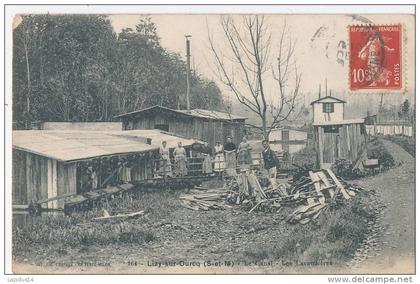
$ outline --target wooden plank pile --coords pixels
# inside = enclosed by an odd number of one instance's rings
[[[309,177],[303,177],[292,187],[292,193],[296,195],[296,200],[300,200],[302,203],[297,209],[290,214],[287,221],[291,223],[295,223],[306,224],[319,217],[321,213],[327,209],[329,204],[335,204],[337,200],[345,201],[350,199],[356,195],[361,189],[357,187],[351,186],[341,179],[336,176],[330,169],[326,170],[321,170],[317,172],[309,171]]]
[[[292,212],[288,218],[288,222],[305,224],[317,218],[323,211],[327,209],[329,204],[338,203],[335,201],[345,201],[351,199],[360,189],[350,185],[338,177],[330,170],[321,170],[317,171],[310,171],[305,175],[293,182],[288,181],[272,186],[261,187],[259,180],[265,177],[258,177],[253,173],[237,175],[236,179],[228,180],[225,185],[228,192],[226,199],[228,203],[233,204],[240,205],[251,212],[255,211],[274,212],[279,212],[283,206],[299,206],[296,210]]]
[[[226,200],[227,193],[225,189],[215,189],[211,190],[204,191],[196,190],[192,190],[187,194],[181,194],[179,198],[182,206],[189,209],[194,210],[204,210],[206,211],[212,209],[224,209],[228,207],[225,203],[225,198]]]
[[[227,196],[227,202],[232,204],[241,205],[250,212],[251,212],[257,209],[260,211],[270,211],[268,212],[278,211],[283,203],[287,201],[287,195],[291,185],[287,182],[279,183],[274,187],[267,183],[265,175],[257,175],[253,172],[245,172],[236,176],[235,179],[226,180],[225,186],[229,192]]]

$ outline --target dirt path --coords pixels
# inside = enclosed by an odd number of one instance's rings
[[[368,259],[353,268],[358,272],[373,273],[371,271],[387,273],[414,273],[415,267],[415,251],[414,253],[415,244],[415,160],[411,155],[398,145],[390,141],[382,140],[385,146],[393,157],[395,161],[396,167],[378,175],[357,181],[356,183],[368,190],[376,190],[385,206],[378,219],[379,227],[384,228],[377,241],[381,250],[370,254]]]

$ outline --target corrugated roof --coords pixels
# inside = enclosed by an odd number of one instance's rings
[[[101,156],[144,152],[156,150],[156,146],[151,145],[125,137],[110,133],[95,131],[65,131],[31,130],[23,130],[21,131],[13,131],[13,148],[25,151],[61,161],[68,161],[79,160]]]
[[[153,106],[147,108],[127,113],[115,116],[115,118],[120,118],[125,116],[129,116],[141,113],[152,109],[159,108],[163,110],[181,114],[189,116],[209,119],[224,120],[244,120],[248,118],[244,117],[243,117],[231,114],[225,112],[221,112],[217,111],[201,109],[185,110],[176,110],[162,106]]]
[[[335,121],[321,122],[317,123],[313,123],[313,126],[322,126],[337,125],[354,124],[359,124],[364,123],[364,119],[349,119],[345,120]]]
[[[335,102],[346,103],[346,101],[330,96],[326,96],[324,97],[323,97],[311,102],[311,105],[318,102],[321,102],[327,99],[331,99],[337,101]]]
[[[13,131],[13,148],[25,151],[61,161],[70,161],[86,159],[101,156],[144,152],[156,150],[161,146],[162,141],[167,141],[168,148],[174,148],[180,140],[184,146],[189,146],[196,142],[202,143],[204,142],[177,136],[172,133],[156,130],[98,131],[82,130],[78,131],[70,130],[65,131],[61,130],[21,130],[17,131]],[[151,145],[145,143],[149,138],[151,141]]]

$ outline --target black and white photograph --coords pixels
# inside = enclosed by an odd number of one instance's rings
[[[319,6],[314,10],[280,10],[236,10],[217,5],[218,12],[190,6],[154,12],[142,5],[120,12],[107,7],[72,6],[68,13],[64,7],[49,5],[35,12],[22,6],[5,18],[9,65],[5,74],[10,86],[5,89],[6,115],[6,159],[5,204],[8,229],[11,272],[16,275],[63,274],[274,274],[301,275],[330,274],[351,275],[368,275],[396,275],[391,282],[404,282],[402,275],[415,275],[415,148],[416,124],[415,75],[415,14],[413,5],[400,5],[394,9],[372,8],[367,12],[353,12],[357,7],[338,7],[338,12],[330,13]]]

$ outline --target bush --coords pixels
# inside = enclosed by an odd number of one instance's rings
[[[360,178],[366,175],[367,174],[363,172],[358,169],[353,169],[353,164],[350,160],[344,159],[340,159],[336,160],[332,167],[333,172],[337,175],[345,179],[355,179]]]
[[[380,163],[382,168],[386,170],[387,169],[392,168],[395,164],[394,160],[392,156],[388,151],[380,140],[376,138],[372,139],[374,140],[369,141],[368,146],[368,158],[371,159],[378,159]]]
[[[384,140],[385,139],[397,144],[410,154],[411,156],[415,157],[415,139],[399,135],[397,136],[386,135],[388,136],[384,136]]]

